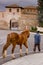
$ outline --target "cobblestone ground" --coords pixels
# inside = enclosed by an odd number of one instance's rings
[[[7,63],[1,65],[43,65],[43,53],[36,53],[38,54],[34,54],[22,57],[15,60],[8,61]]]

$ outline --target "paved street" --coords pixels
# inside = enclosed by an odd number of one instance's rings
[[[13,32],[21,33],[21,31],[15,31],[5,30],[7,31],[3,30],[0,30],[0,65],[11,60],[12,60],[10,55],[11,55],[12,44],[7,50],[7,58],[3,59],[2,57],[2,53],[3,45],[5,44],[6,40],[7,34]],[[34,54],[33,50],[34,44],[34,34],[36,33],[30,33],[30,36],[27,42],[28,44],[28,49],[29,53],[27,54],[31,55],[29,54]],[[19,51],[20,49],[18,44],[15,49],[15,53],[16,59],[20,57],[19,55]],[[43,51],[43,35],[41,34],[40,33],[41,37],[41,54]],[[25,54],[25,48],[26,47],[22,46],[23,56],[24,58]],[[35,51],[38,52],[38,51],[39,50]]]
[[[33,54],[26,56],[13,60],[7,62],[7,63],[1,65],[43,65],[43,53],[36,53],[38,54]]]

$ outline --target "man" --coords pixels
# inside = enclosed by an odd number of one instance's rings
[[[34,36],[34,44],[35,42],[34,47],[34,53],[36,51],[36,47],[38,47],[38,51],[40,51],[40,35],[38,30],[37,32]]]

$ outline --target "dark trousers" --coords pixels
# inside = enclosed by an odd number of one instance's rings
[[[38,51],[40,51],[40,44],[34,44],[34,53],[36,51],[36,47],[38,47]]]

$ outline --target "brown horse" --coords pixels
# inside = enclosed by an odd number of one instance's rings
[[[12,58],[16,58],[15,57],[13,53],[14,53],[14,48],[15,50],[16,45],[20,45],[20,56],[22,56],[22,43],[26,48],[26,54],[28,54],[28,48],[27,39],[29,38],[30,34],[29,30],[24,30],[26,31],[21,32],[21,34],[20,34],[13,32],[7,35],[7,41],[3,48],[2,55],[3,53],[3,58],[7,57],[6,56],[6,51],[8,47],[12,44],[13,48],[12,46]]]

